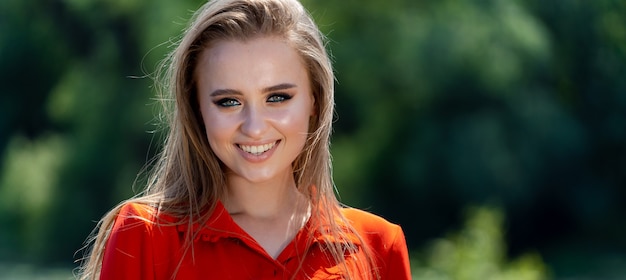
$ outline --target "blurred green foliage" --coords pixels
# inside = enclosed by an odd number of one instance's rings
[[[422,255],[417,254],[412,257],[412,270],[414,279],[448,280],[485,280],[489,279],[508,280],[540,280],[549,278],[549,272],[539,255],[535,253],[527,253],[512,261],[508,261],[503,230],[504,217],[497,208],[483,206],[471,208],[467,211],[464,227],[458,232],[432,242]]]
[[[0,279],[5,280],[68,280],[73,278],[72,270],[65,267],[57,268],[43,268],[35,265],[29,264],[8,263],[4,265],[0,263]]]
[[[555,278],[579,277],[608,278],[626,274],[626,224],[622,223],[626,208],[626,2],[618,0],[581,1],[495,0],[343,0],[302,0],[329,39],[337,75],[336,99],[338,116],[333,137],[334,176],[343,202],[373,211],[403,226],[410,246],[422,262],[415,273],[450,279],[479,272],[484,264],[498,277],[536,269],[540,280],[547,263]],[[142,188],[142,178],[135,176],[159,148],[161,135],[156,123],[151,74],[202,1],[132,0],[0,0],[0,261],[70,266],[87,235],[105,211]],[[493,203],[502,204],[502,214],[477,214],[459,234],[439,238],[462,223],[458,215],[467,206]],[[434,249],[419,249],[435,238]],[[508,223],[502,224],[498,215],[506,215]],[[471,259],[478,252],[485,252],[477,259]],[[493,242],[481,243],[489,235]]]

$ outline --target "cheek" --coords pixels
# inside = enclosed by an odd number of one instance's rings
[[[277,116],[278,121],[282,127],[288,130],[305,134],[309,133],[309,126],[313,118],[315,118],[315,114],[313,108],[313,103],[308,100],[302,100],[296,104],[292,106],[287,110],[280,112],[281,115]]]
[[[294,137],[306,139],[309,129],[310,116],[305,111],[301,110],[290,110],[286,111],[278,112],[273,116],[274,120],[278,127],[282,130],[284,134],[288,134]]]
[[[228,139],[229,135],[233,132],[231,131],[234,126],[232,119],[224,117],[224,114],[216,114],[214,110],[206,109],[202,109],[202,119],[204,123],[207,138],[211,146],[217,145],[221,141]]]

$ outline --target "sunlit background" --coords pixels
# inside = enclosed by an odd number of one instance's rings
[[[306,0],[304,4],[328,36],[337,76],[337,117],[333,139],[334,176],[342,202],[377,213],[405,228],[415,279],[626,279],[626,1],[616,0],[384,0]],[[0,0],[0,279],[69,279],[83,252],[78,251],[100,217],[116,203],[142,190],[143,181],[135,176],[160,147],[162,135],[154,114],[158,113],[150,75],[202,1],[137,0]]]

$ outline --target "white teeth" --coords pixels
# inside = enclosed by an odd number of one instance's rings
[[[275,141],[274,143],[271,143],[263,145],[256,146],[240,145],[239,146],[241,149],[248,153],[256,155],[259,155],[271,149],[275,145]]]

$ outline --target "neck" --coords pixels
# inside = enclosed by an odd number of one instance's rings
[[[279,254],[305,224],[310,214],[309,201],[303,194],[298,191],[292,175],[290,171],[284,178],[262,183],[254,183],[244,180],[240,177],[230,177],[228,183],[228,192],[223,202],[226,209],[239,226],[257,241],[260,246],[273,258],[277,258]]]
[[[228,178],[228,192],[223,203],[228,212],[232,215],[238,215],[256,219],[269,220],[278,218],[286,213],[294,213],[294,208],[301,200],[302,194],[297,190],[295,181],[290,173],[289,175],[278,179],[260,183],[250,182],[238,177],[232,177]]]

